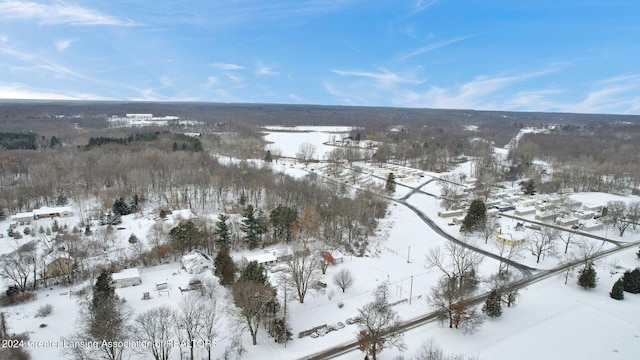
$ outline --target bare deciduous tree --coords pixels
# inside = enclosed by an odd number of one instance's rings
[[[359,315],[358,326],[359,330],[358,339],[359,348],[374,360],[377,360],[377,354],[381,352],[384,348],[395,347],[401,350],[407,348],[402,340],[402,334],[398,332],[400,321],[399,315],[390,307],[387,299],[388,295],[388,283],[382,283],[376,290],[374,294],[375,298],[373,302],[369,303],[358,309]]]
[[[413,360],[476,360],[480,359],[477,356],[467,357],[463,355],[448,355],[444,353],[442,349],[433,342],[433,340],[429,340],[428,342],[423,343],[414,357]]]
[[[318,259],[316,254],[309,255],[307,250],[297,245],[293,250],[293,256],[287,261],[289,280],[297,291],[298,298],[300,303],[304,303],[305,296],[309,287],[317,281],[319,277],[318,272]]]
[[[478,327],[482,322],[482,314],[471,305],[470,300],[473,290],[474,289],[466,285],[460,286],[459,282],[455,279],[444,275],[433,288],[427,300],[431,306],[441,313],[439,320],[443,323],[448,320],[448,328],[462,329],[466,333],[472,333],[476,331]]]
[[[144,341],[149,344],[149,348],[155,360],[168,360],[172,349],[175,332],[176,314],[172,308],[166,305],[156,307],[142,313],[136,317],[134,326],[135,332],[140,340]]]
[[[463,187],[457,183],[458,177],[454,174],[447,174],[441,176],[438,182],[441,190],[440,196],[442,200],[441,205],[447,210],[454,208],[459,202],[458,198],[463,191]]]
[[[606,221],[617,229],[620,237],[622,237],[625,231],[629,227],[630,223],[627,217],[628,210],[627,205],[624,201],[609,201],[606,206],[607,210]]]
[[[0,257],[0,277],[6,278],[23,292],[27,290],[29,280],[31,280],[35,283],[36,279],[34,277],[37,265],[36,260],[36,243],[32,241],[21,246],[15,251]]]
[[[535,231],[533,235],[526,240],[527,247],[536,258],[536,262],[539,263],[541,257],[552,256],[556,255],[555,243],[559,236],[559,230],[546,226],[542,226],[539,230]]]
[[[633,230],[637,230],[636,229],[639,224],[640,220],[640,201],[634,201],[636,200],[629,202],[627,206],[627,218],[630,223],[631,223],[632,227]]]
[[[342,290],[343,292],[353,284],[354,280],[354,278],[351,272],[347,269],[342,268],[337,274],[335,274],[333,279],[335,284],[339,286]]]
[[[252,337],[253,345],[257,345],[257,334],[261,320],[264,315],[264,310],[265,306],[275,295],[275,291],[271,285],[252,281],[242,281],[242,280],[232,286],[232,293],[236,305],[240,310],[240,316],[243,318]]]
[[[485,240],[485,244],[489,242],[488,241],[491,237],[495,236],[497,230],[500,225],[496,216],[487,216],[487,219],[484,227],[481,227],[480,233],[481,237]]]
[[[317,156],[317,147],[313,144],[306,142],[301,143],[297,152],[296,151],[296,156],[298,160],[302,162],[306,165],[311,162],[315,160]]]
[[[517,258],[521,255],[522,248],[522,244],[516,244],[512,245],[502,242],[497,242],[497,254],[500,258],[499,263],[498,276],[503,276],[508,275],[509,271],[509,262]],[[502,260],[505,259],[506,261]]]
[[[443,253],[439,246],[430,250],[426,257],[426,262],[428,267],[435,267],[441,270],[447,277],[457,280],[460,286],[469,281],[475,281],[475,269],[482,261],[484,257],[471,249],[465,247],[449,241],[446,246],[446,254]],[[444,259],[447,258],[448,262]]]
[[[176,318],[176,330],[179,336],[185,339],[190,352],[190,359],[194,360],[194,353],[196,342],[200,337],[205,326],[204,319],[208,309],[206,308],[204,299],[198,293],[189,293],[181,300]]]

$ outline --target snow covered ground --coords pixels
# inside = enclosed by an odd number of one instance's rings
[[[625,269],[632,269],[640,265],[635,255],[636,247],[600,260],[595,264],[599,279],[597,288],[587,291],[578,287],[574,277],[565,285],[563,276],[555,276],[522,289],[516,307],[505,309],[502,318],[487,320],[475,335],[468,335],[431,323],[409,331],[404,336],[408,349],[403,355],[410,359],[425,340],[432,339],[448,354],[478,355],[480,359],[505,360],[517,359],[532,360],[561,358],[576,359],[636,359],[640,343],[640,295],[625,294],[625,301],[613,301],[608,294],[613,284]],[[287,309],[295,338],[286,345],[274,343],[262,327],[258,335],[258,345],[253,346],[248,332],[243,335],[244,359],[298,359],[356,339],[357,327],[353,324],[318,338],[298,338],[299,332],[324,324],[336,324],[356,315],[357,308],[373,300],[372,292],[380,282],[388,281],[390,285],[390,302],[401,302],[394,306],[404,321],[432,311],[424,299],[441,274],[436,270],[425,267],[425,254],[432,248],[445,245],[446,241],[428,226],[409,208],[398,202],[391,202],[387,218],[381,221],[379,235],[370,239],[371,257],[345,257],[344,263],[329,267],[322,279],[328,286],[321,290],[311,290],[303,305],[291,297],[292,289],[287,290]],[[33,341],[57,341],[74,331],[78,301],[69,295],[70,287],[55,287],[38,291],[35,301],[3,309],[12,332],[28,332]],[[142,285],[115,290],[138,313],[163,304],[177,307],[183,295],[177,287],[186,287],[191,276],[179,270],[179,263],[141,269]],[[332,134],[328,128],[323,132],[273,132],[266,137],[287,156],[294,156],[301,142],[312,142],[322,151],[330,151],[321,146]],[[395,166],[378,167],[370,164],[357,164],[365,174],[371,174],[384,179],[390,171],[399,176],[398,183],[414,188],[441,175]],[[421,211],[452,236],[461,237],[458,226],[448,226],[451,220],[438,217],[439,199],[417,192],[406,201]],[[122,230],[117,231],[117,242],[124,248],[129,246],[126,240],[133,233],[140,239],[145,239],[148,228],[157,221],[151,216],[123,216]],[[597,193],[578,193],[571,197],[586,204],[600,205],[620,197]],[[356,282],[343,293],[333,282],[331,277],[342,268],[350,269]],[[59,348],[34,347],[30,349],[33,359],[65,359]],[[540,269],[553,268],[559,263],[559,259],[547,258],[537,264],[532,256],[525,253],[515,261]],[[281,162],[271,166],[290,175],[300,177],[311,172],[295,162]],[[230,340],[230,317],[220,327],[226,330],[213,354],[219,359]],[[479,270],[482,276],[496,273],[498,261],[485,258]],[[477,238],[468,240],[486,250],[494,252],[498,249],[492,238],[487,244]],[[39,306],[53,304],[53,312],[46,318],[34,318]],[[284,286],[278,282],[278,272],[272,272],[271,279],[284,303]],[[425,192],[437,195],[441,192],[436,180],[421,188]],[[0,254],[12,251],[12,241],[0,238]],[[637,241],[640,230],[629,229],[622,240]],[[226,290],[220,286],[216,291],[220,303],[229,303]],[[393,359],[400,354],[395,350],[384,350],[378,359]],[[394,198],[399,199],[411,192],[408,187],[398,186]],[[170,290],[168,294],[155,291],[155,283],[166,282]],[[503,217],[500,221],[503,228],[509,230],[516,225],[514,220]],[[339,359],[362,359],[363,353],[355,350]],[[453,172],[469,174],[471,163],[465,163]],[[600,230],[597,235],[613,237],[612,231]],[[7,221],[0,223],[0,231],[6,235]],[[143,292],[149,292],[152,299],[142,300]],[[324,175],[324,165],[319,165],[315,171]],[[384,184],[382,179],[372,179],[369,183]],[[77,219],[68,219],[70,227],[77,223]],[[603,250],[614,245],[604,244]],[[612,268],[619,273],[610,274]]]

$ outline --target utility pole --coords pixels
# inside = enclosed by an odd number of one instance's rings
[[[411,277],[410,289],[409,302],[410,306],[411,304],[412,299],[412,295],[413,279],[413,274]]]
[[[285,341],[284,346],[286,349],[287,345],[287,338],[288,340],[287,329],[286,317],[287,315],[287,289],[286,284],[285,282],[284,289],[284,315],[283,313],[284,323]]]
[[[410,263],[410,245],[408,248],[407,263]]]

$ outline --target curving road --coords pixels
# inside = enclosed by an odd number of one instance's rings
[[[444,238],[459,245],[472,250],[485,256],[505,263],[521,272],[526,277],[532,276],[532,271],[538,270],[502,257],[482,249],[470,245],[460,240],[446,232],[436,224],[421,211],[409,203],[405,200],[397,200],[397,202],[402,204],[417,214],[420,219],[437,233]]]

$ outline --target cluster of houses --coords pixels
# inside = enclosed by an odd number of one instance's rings
[[[494,193],[485,202],[488,217],[497,217],[504,212],[521,219],[513,230],[519,231],[525,228],[539,229],[538,225],[528,223],[527,220],[551,223],[576,230],[587,231],[595,231],[603,228],[603,224],[600,218],[602,211],[602,206],[585,204],[568,198],[566,194],[572,193],[572,189],[565,189],[559,194],[548,194],[524,195],[520,190],[510,189]],[[438,212],[438,217],[451,219],[450,225],[461,225],[467,209],[457,209]],[[510,245],[517,245],[524,242],[524,235],[503,233],[500,229],[496,234],[496,241]]]

